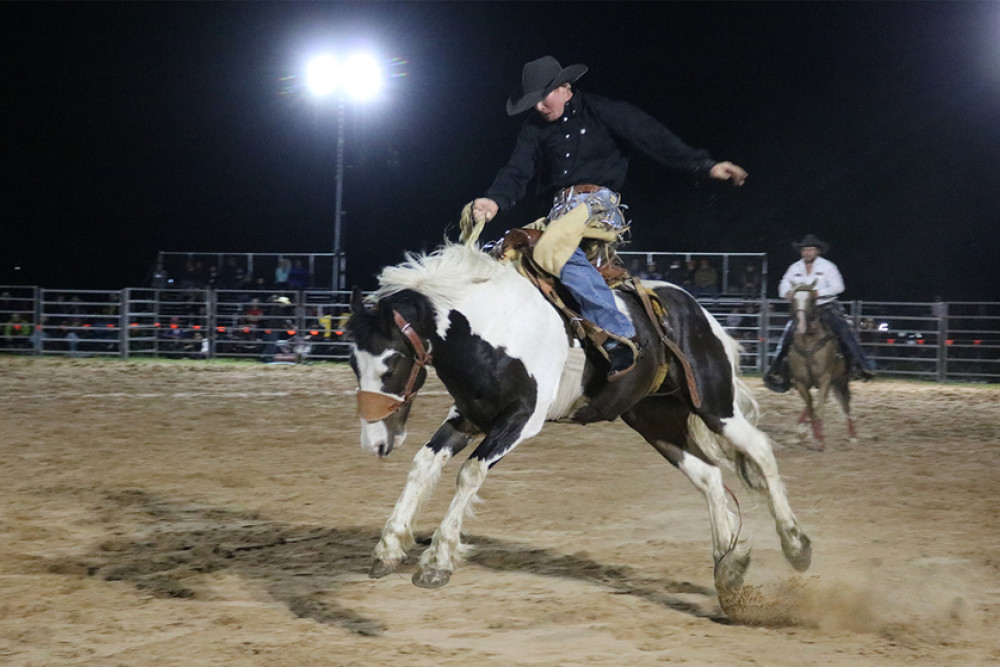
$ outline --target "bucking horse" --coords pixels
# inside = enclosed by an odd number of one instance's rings
[[[785,557],[794,569],[804,572],[811,562],[811,544],[789,505],[769,437],[755,426],[758,405],[738,374],[739,345],[689,293],[667,282],[643,282],[642,288],[661,305],[659,323],[652,321],[637,289],[616,289],[616,301],[635,324],[639,354],[636,369],[615,382],[607,382],[608,362],[595,348],[568,334],[566,322],[539,290],[509,263],[498,260],[474,246],[447,243],[430,254],[409,254],[403,263],[382,269],[377,290],[366,299],[357,288],[352,295],[349,331],[354,341],[350,363],[357,377],[362,448],[384,458],[404,442],[406,422],[431,364],[455,403],[443,423],[415,455],[403,489],[374,550],[370,577],[380,578],[399,569],[415,542],[412,532],[414,517],[449,459],[476,442],[458,473],[456,492],[445,515],[421,557],[412,583],[429,589],[446,585],[468,546],[461,543],[462,521],[491,468],[522,442],[538,434],[548,420],[582,424],[621,419],[686,476],[706,498],[710,523],[716,589],[740,587],[752,551],[737,507],[731,510],[720,464],[730,466],[745,486],[766,495]]]

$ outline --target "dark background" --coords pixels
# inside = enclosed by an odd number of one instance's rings
[[[848,298],[875,300],[1000,300],[997,236],[1000,207],[1000,4],[967,2],[815,3],[440,3],[186,2],[182,3],[5,3],[0,6],[5,46],[2,61],[3,202],[0,241],[0,283],[67,288],[116,288],[146,284],[158,251],[263,252],[330,252],[333,237],[335,110],[309,96],[301,76],[307,57],[327,45],[368,45],[379,53],[392,77],[377,101],[348,109],[344,230],[350,283],[372,288],[380,266],[400,261],[405,250],[432,250],[456,223],[462,205],[484,191],[510,154],[520,121],[506,117],[504,104],[525,62],[545,54],[591,67],[578,87],[639,104],[690,144],[746,167],[751,176],[743,189],[693,181],[636,155],[623,194],[635,226],[632,250],[769,253],[772,286],[795,254],[789,244],[812,231],[833,245],[830,255],[845,275]],[[488,237],[502,233],[500,221],[487,229]]]

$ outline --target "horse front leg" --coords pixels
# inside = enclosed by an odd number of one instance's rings
[[[434,534],[430,545],[421,556],[418,570],[411,579],[415,585],[426,588],[437,588],[447,584],[454,570],[456,561],[462,559],[470,549],[461,543],[461,534],[463,521],[487,476],[490,466],[497,462],[520,442],[538,433],[544,422],[544,410],[540,410],[529,419],[516,409],[509,418],[499,420],[502,424],[493,429],[462,466],[458,475],[456,492],[442,521]]]
[[[454,570],[455,562],[465,554],[460,540],[463,519],[488,473],[488,464],[480,459],[470,458],[462,465],[458,477],[457,490],[444,519],[434,534],[431,544],[420,557],[419,570],[412,576],[412,581],[415,585],[426,588],[438,588],[447,584]]]
[[[795,382],[795,387],[803,401],[804,405],[804,409],[799,418],[797,431],[801,441],[805,441],[810,436],[810,431],[814,431],[815,427],[815,418],[813,398],[810,388],[806,383]]]
[[[395,505],[392,512],[383,529],[380,539],[373,552],[373,563],[369,572],[370,578],[381,578],[397,570],[407,557],[407,551],[415,542],[412,532],[413,521],[420,507],[429,496],[440,476],[442,468],[452,456],[463,449],[477,433],[476,428],[453,409],[449,417],[432,437],[415,455],[404,488]]]
[[[858,442],[858,437],[855,423],[850,412],[850,407],[851,395],[849,385],[849,380],[846,375],[835,381],[832,386],[834,395],[846,419],[848,431],[849,441],[852,445]]]
[[[831,387],[831,379],[827,376],[821,380],[817,389],[817,393],[813,413],[813,435],[816,445],[810,448],[816,451],[823,451],[825,448],[825,442],[823,430],[823,422],[825,415],[828,394]]]

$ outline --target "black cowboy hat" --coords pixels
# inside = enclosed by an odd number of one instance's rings
[[[563,83],[574,82],[589,70],[586,65],[575,64],[565,68],[552,56],[544,56],[523,66],[521,84],[512,92],[507,102],[506,108],[508,115],[513,116],[523,112],[531,108]]]
[[[797,251],[804,247],[816,247],[821,254],[825,254],[829,249],[829,245],[825,242],[821,240],[814,234],[811,233],[806,235],[802,241],[792,244],[792,247]]]

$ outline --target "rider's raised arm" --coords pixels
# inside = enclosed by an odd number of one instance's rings
[[[496,202],[500,210],[507,210],[525,197],[529,183],[541,164],[540,132],[538,127],[527,120],[523,125],[508,163],[500,169],[492,184],[486,193],[486,197]]]

